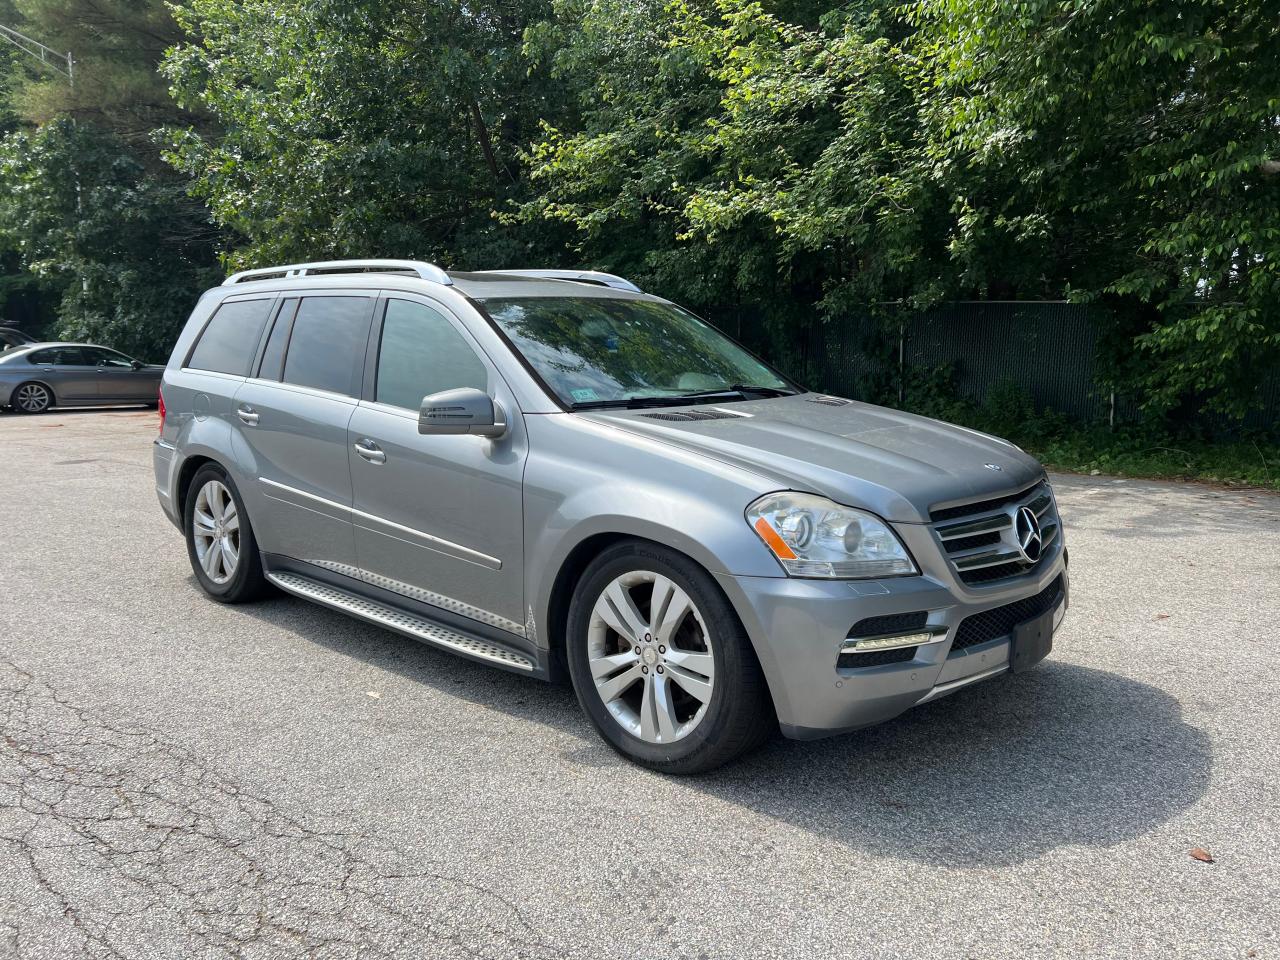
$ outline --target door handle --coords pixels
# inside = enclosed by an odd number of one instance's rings
[[[252,407],[242,403],[236,410],[236,414],[246,425],[255,426],[259,423],[260,416]]]
[[[386,463],[386,454],[371,440],[363,439],[356,442],[353,446],[357,454],[363,459],[371,463],[378,464]]]

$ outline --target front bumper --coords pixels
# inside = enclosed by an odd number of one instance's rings
[[[718,576],[720,583],[742,619],[764,668],[783,734],[798,739],[811,739],[853,730],[888,720],[910,708],[1009,670],[1011,632],[953,651],[959,625],[968,617],[1038,595],[1062,576],[1062,592],[1052,614],[1055,633],[1070,600],[1065,550],[1060,549],[1032,574],[1005,585],[968,590],[927,575],[877,581],[832,581],[777,578]],[[864,619],[926,610],[928,627],[943,639],[917,646],[911,659],[879,666],[839,667],[839,653],[854,624]]]

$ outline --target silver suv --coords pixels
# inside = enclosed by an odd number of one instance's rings
[[[543,679],[570,677],[582,707],[603,737],[625,756],[661,771],[691,773],[721,765],[780,728],[790,738],[812,738],[868,726],[997,674],[1026,669],[1045,657],[1068,603],[1067,556],[1055,500],[1041,465],[1014,445],[968,429],[802,389],[694,315],[613,275],[574,271],[450,272],[417,261],[339,261],[244,271],[202,295],[162,377],[162,431],[154,446],[156,488],[164,511],[183,532],[196,579],[213,599],[233,603],[260,597],[269,586],[473,659]]]

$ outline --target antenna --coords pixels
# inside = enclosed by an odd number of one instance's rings
[[[74,61],[71,53],[60,54],[43,44],[9,27],[0,24],[0,37],[5,39],[33,58],[66,77],[72,87],[74,87]]]

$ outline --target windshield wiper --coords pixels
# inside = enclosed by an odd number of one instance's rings
[[[648,407],[675,406],[690,403],[687,397],[661,395],[660,396],[608,399],[577,402],[570,404],[570,410],[611,409],[638,409]]]
[[[604,409],[636,409],[648,407],[675,406],[722,400],[746,400],[751,395],[769,398],[795,395],[795,391],[775,387],[735,384],[725,388],[674,395],[664,395],[578,402],[570,405],[571,410]]]
[[[795,391],[787,389],[756,385],[734,384],[730,386],[711,391],[704,391],[680,395],[679,399],[688,400],[715,399],[725,397],[730,398],[737,397],[743,399],[752,394],[762,397],[770,398],[790,396],[795,395]]]

